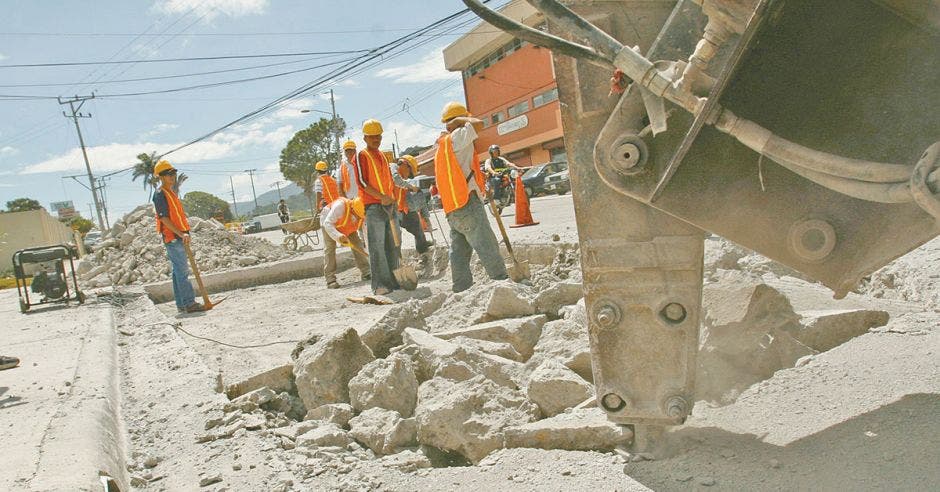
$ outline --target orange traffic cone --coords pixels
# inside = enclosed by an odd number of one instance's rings
[[[514,228],[521,227],[530,226],[539,224],[539,222],[534,221],[530,211],[529,202],[521,178],[521,173],[517,173],[515,187],[515,202],[516,207],[515,216],[515,224],[509,226]]]

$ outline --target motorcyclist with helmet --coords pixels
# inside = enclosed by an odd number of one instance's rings
[[[518,172],[524,172],[521,168],[500,155],[500,149],[498,145],[494,144],[488,148],[490,156],[484,163],[484,171],[489,178],[489,184],[493,199],[502,202],[504,189],[509,187],[502,184],[512,169]]]

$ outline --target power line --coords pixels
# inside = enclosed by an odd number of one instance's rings
[[[71,66],[104,65],[113,65],[143,63],[161,63],[168,62],[201,61],[262,58],[285,57],[319,55],[331,55],[368,53],[372,50],[364,49],[352,50],[309,52],[275,53],[244,55],[232,55],[178,58],[148,59],[108,61],[74,62],[58,62],[27,64],[14,64],[0,65],[0,69],[9,68],[25,68]]]

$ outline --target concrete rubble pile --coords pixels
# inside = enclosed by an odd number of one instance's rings
[[[312,470],[327,468],[345,474],[361,460],[379,460],[383,465],[405,471],[436,466],[478,464],[497,449],[516,448],[611,451],[630,442],[631,430],[611,423],[594,402],[594,389],[584,301],[576,262],[567,266],[563,254],[552,265],[535,271],[531,283],[481,281],[463,293],[443,293],[398,304],[372,326],[359,331],[351,328],[334,335],[313,336],[294,349],[292,365],[275,370],[287,384],[259,379],[256,388],[242,386],[228,406],[206,424],[211,432],[199,439],[206,442],[254,430],[278,436],[281,448],[304,454]],[[787,297],[733,260],[713,269],[704,290],[703,319],[696,399],[722,404],[732,402],[743,390],[772,376],[775,371],[792,366],[888,322],[886,312],[869,310],[795,311]]]
[[[87,289],[106,286],[150,283],[169,279],[171,267],[166,257],[165,249],[155,227],[154,213],[152,205],[142,205],[116,222],[91,255],[85,257],[78,266],[81,281]],[[226,230],[223,225],[213,219],[205,220],[190,216],[189,221],[193,236],[192,247],[201,272],[214,272],[280,260],[293,254],[260,238],[246,237]]]

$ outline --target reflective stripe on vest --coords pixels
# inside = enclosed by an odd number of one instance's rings
[[[350,183],[349,166],[344,162],[341,166],[342,191],[344,196],[348,196],[348,193],[350,189]]]
[[[407,204],[407,191],[405,188],[395,187],[395,193],[396,201],[398,206],[398,210],[406,214],[410,211]]]
[[[384,175],[380,173],[380,171],[375,162],[371,154],[368,150],[361,151],[367,158],[369,162],[371,171],[370,175],[377,183],[368,183],[373,186],[377,185],[378,190],[383,194],[387,194],[386,190],[387,184],[383,184],[383,179]],[[389,182],[391,177],[388,164],[383,154],[383,156],[383,165],[382,167],[388,172]]]
[[[469,199],[470,192],[468,182],[470,178],[464,175],[454,151],[450,134],[440,137],[434,160],[436,181],[443,208],[446,214],[465,206]],[[481,183],[482,174],[474,172],[472,177],[476,180],[478,188],[482,190],[485,185]]]
[[[353,214],[352,200],[343,197],[338,200],[344,205],[345,209],[343,217],[336,225],[336,229],[342,234],[348,237],[351,234],[357,231],[361,227],[362,220]]]
[[[189,227],[188,220],[181,202],[176,194],[168,189],[161,189],[166,199],[169,213],[168,217],[175,227],[182,232],[189,232]],[[177,239],[176,235],[168,228],[164,226],[159,216],[156,216],[156,228],[158,233],[162,235],[164,243],[168,243]]]
[[[319,209],[332,203],[340,197],[337,184],[334,178],[331,176],[324,174],[319,177],[322,187],[321,196],[322,194],[321,203],[317,205]]]

